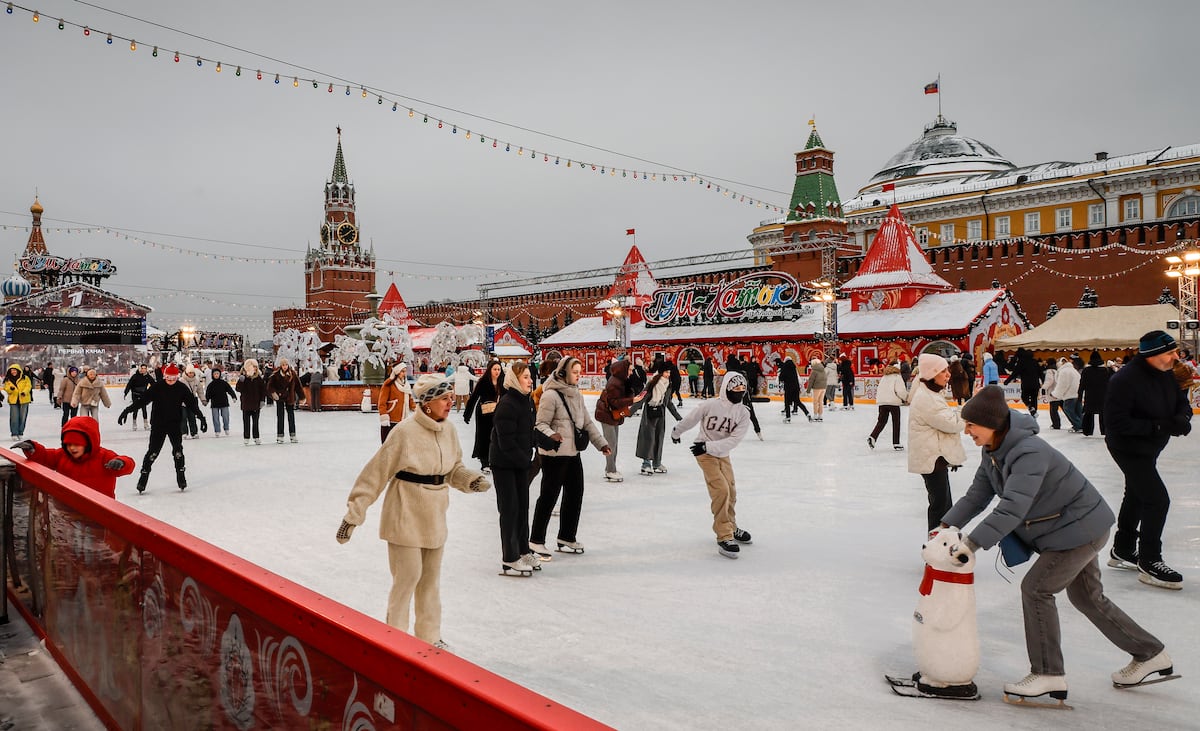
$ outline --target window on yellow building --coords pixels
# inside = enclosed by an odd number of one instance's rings
[[[968,221],[967,226],[967,239],[973,241],[981,240],[982,236],[982,221],[978,219]]]
[[[918,242],[922,247],[928,246],[930,237],[930,232],[928,228],[924,227],[920,227],[916,229],[916,234]]]
[[[1056,231],[1069,231],[1072,227],[1072,210],[1069,208],[1060,208],[1056,210]]]
[[[1011,231],[1010,216],[998,216],[995,221],[995,234],[997,238],[1006,238],[1011,236]]]
[[[1104,203],[1088,204],[1088,226],[1100,226],[1104,225]]]
[[[1024,219],[1024,231],[1025,235],[1031,235],[1040,233],[1040,212],[1033,212],[1029,213],[1026,213]]]
[[[954,224],[942,224],[940,228],[940,239],[943,244],[952,243],[955,239]]]
[[[1168,218],[1200,215],[1200,196],[1193,195],[1182,198],[1171,205],[1166,214]]]
[[[1123,208],[1123,220],[1128,221],[1133,220],[1137,220],[1141,218],[1141,202],[1140,198],[1131,198],[1124,201]]]

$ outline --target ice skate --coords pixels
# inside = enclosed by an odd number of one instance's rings
[[[143,420],[143,430],[147,430],[147,432],[150,428],[150,425],[148,420]]]
[[[247,439],[244,439],[244,444],[245,446],[249,446],[251,445],[251,441],[249,438],[245,438]]]
[[[187,488],[186,476],[184,470],[177,470],[177,484],[178,488],[182,491]]]
[[[875,437],[871,436],[868,436],[867,441],[869,448],[873,450],[876,442]]]
[[[530,549],[542,562],[547,562],[552,560],[552,555],[544,544],[531,542],[529,544]]]
[[[668,471],[666,467],[660,464],[653,467],[653,472],[656,474],[666,474]]]
[[[717,541],[718,550],[720,555],[733,559],[738,559],[740,549],[737,543],[732,540],[725,540],[723,541]]]
[[[261,445],[261,439],[256,437],[255,439],[254,437],[254,444],[257,445]]]
[[[276,440],[277,444],[284,444],[284,439],[282,435],[278,435]]]
[[[1128,552],[1120,551],[1114,546],[1110,551],[1110,557],[1107,563],[1109,567],[1135,571],[1138,570],[1138,555],[1136,550]]]
[[[1142,661],[1133,660],[1126,666],[1110,675],[1115,688],[1130,688],[1145,685],[1158,683],[1179,678],[1179,674],[1174,674],[1172,660],[1164,650],[1148,660]],[[1147,679],[1156,674],[1161,677]]]
[[[783,421],[785,423],[791,424],[791,418],[789,417],[785,417]]]
[[[581,554],[585,553],[583,544],[573,541],[565,541],[560,539],[556,541],[557,545],[557,550],[564,553]]]
[[[136,487],[139,494],[141,494],[145,492],[150,474],[149,472],[143,471],[140,474]]]
[[[894,451],[904,451],[904,446],[898,444],[894,444],[893,447]]]
[[[542,561],[535,553],[525,553],[520,558],[528,567],[535,571],[541,571],[542,569],[541,565]]]
[[[517,560],[510,562],[502,562],[501,567],[500,575],[507,576],[516,576],[531,577],[533,571],[522,559],[518,558]]]
[[[1073,708],[1065,703],[1068,694],[1066,676],[1054,676],[1031,673],[1023,679],[1015,683],[1008,683],[1004,685],[1004,701],[1011,704],[1045,708],[1065,709],[1069,710]],[[1048,694],[1051,699],[1057,700],[1057,704],[1047,701],[1031,700]]]
[[[909,677],[885,675],[885,678],[896,694],[907,697],[914,697],[950,700],[979,700],[981,696],[975,683],[972,682],[964,685],[954,685],[942,687],[934,686],[921,682],[921,674],[918,672]]]
[[[752,544],[752,538],[749,532],[736,527],[733,536],[733,540],[739,544],[748,545]]]
[[[643,464],[639,471],[641,475],[653,475],[654,472],[651,466],[647,464]]]
[[[137,431],[138,429],[138,425],[137,420],[136,418],[132,420],[132,429],[130,430]]]
[[[1139,561],[1138,565],[1139,575],[1139,581],[1148,585],[1173,590],[1181,590],[1183,578],[1181,574],[1171,568],[1160,559],[1155,561]]]
[[[296,435],[292,434],[289,438],[290,438],[290,443],[294,444],[298,443],[298,439]]]
[[[623,475],[615,470],[610,472],[606,471],[605,474],[605,479],[609,482],[616,483],[623,482]]]
[[[758,440],[760,441],[764,441],[764,438],[761,431],[756,431],[755,434]]]

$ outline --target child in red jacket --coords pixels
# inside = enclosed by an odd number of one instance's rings
[[[75,480],[111,498],[115,498],[116,478],[133,473],[135,463],[132,458],[120,455],[109,449],[100,446],[99,422],[89,416],[77,416],[68,420],[62,427],[62,449],[47,448],[36,442],[27,440],[16,443],[11,448],[23,450],[28,460],[45,466],[65,476]]]

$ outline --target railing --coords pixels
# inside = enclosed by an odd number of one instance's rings
[[[10,595],[101,719],[112,729],[192,728],[221,729],[280,728],[405,729],[602,729],[607,727],[557,703],[115,501],[5,449],[0,450],[0,497],[4,574],[12,570]]]

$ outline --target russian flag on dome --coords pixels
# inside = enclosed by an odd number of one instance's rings
[[[939,93],[940,80],[936,80],[933,82],[929,83],[924,86],[924,94],[928,95],[931,94],[935,94]]]

